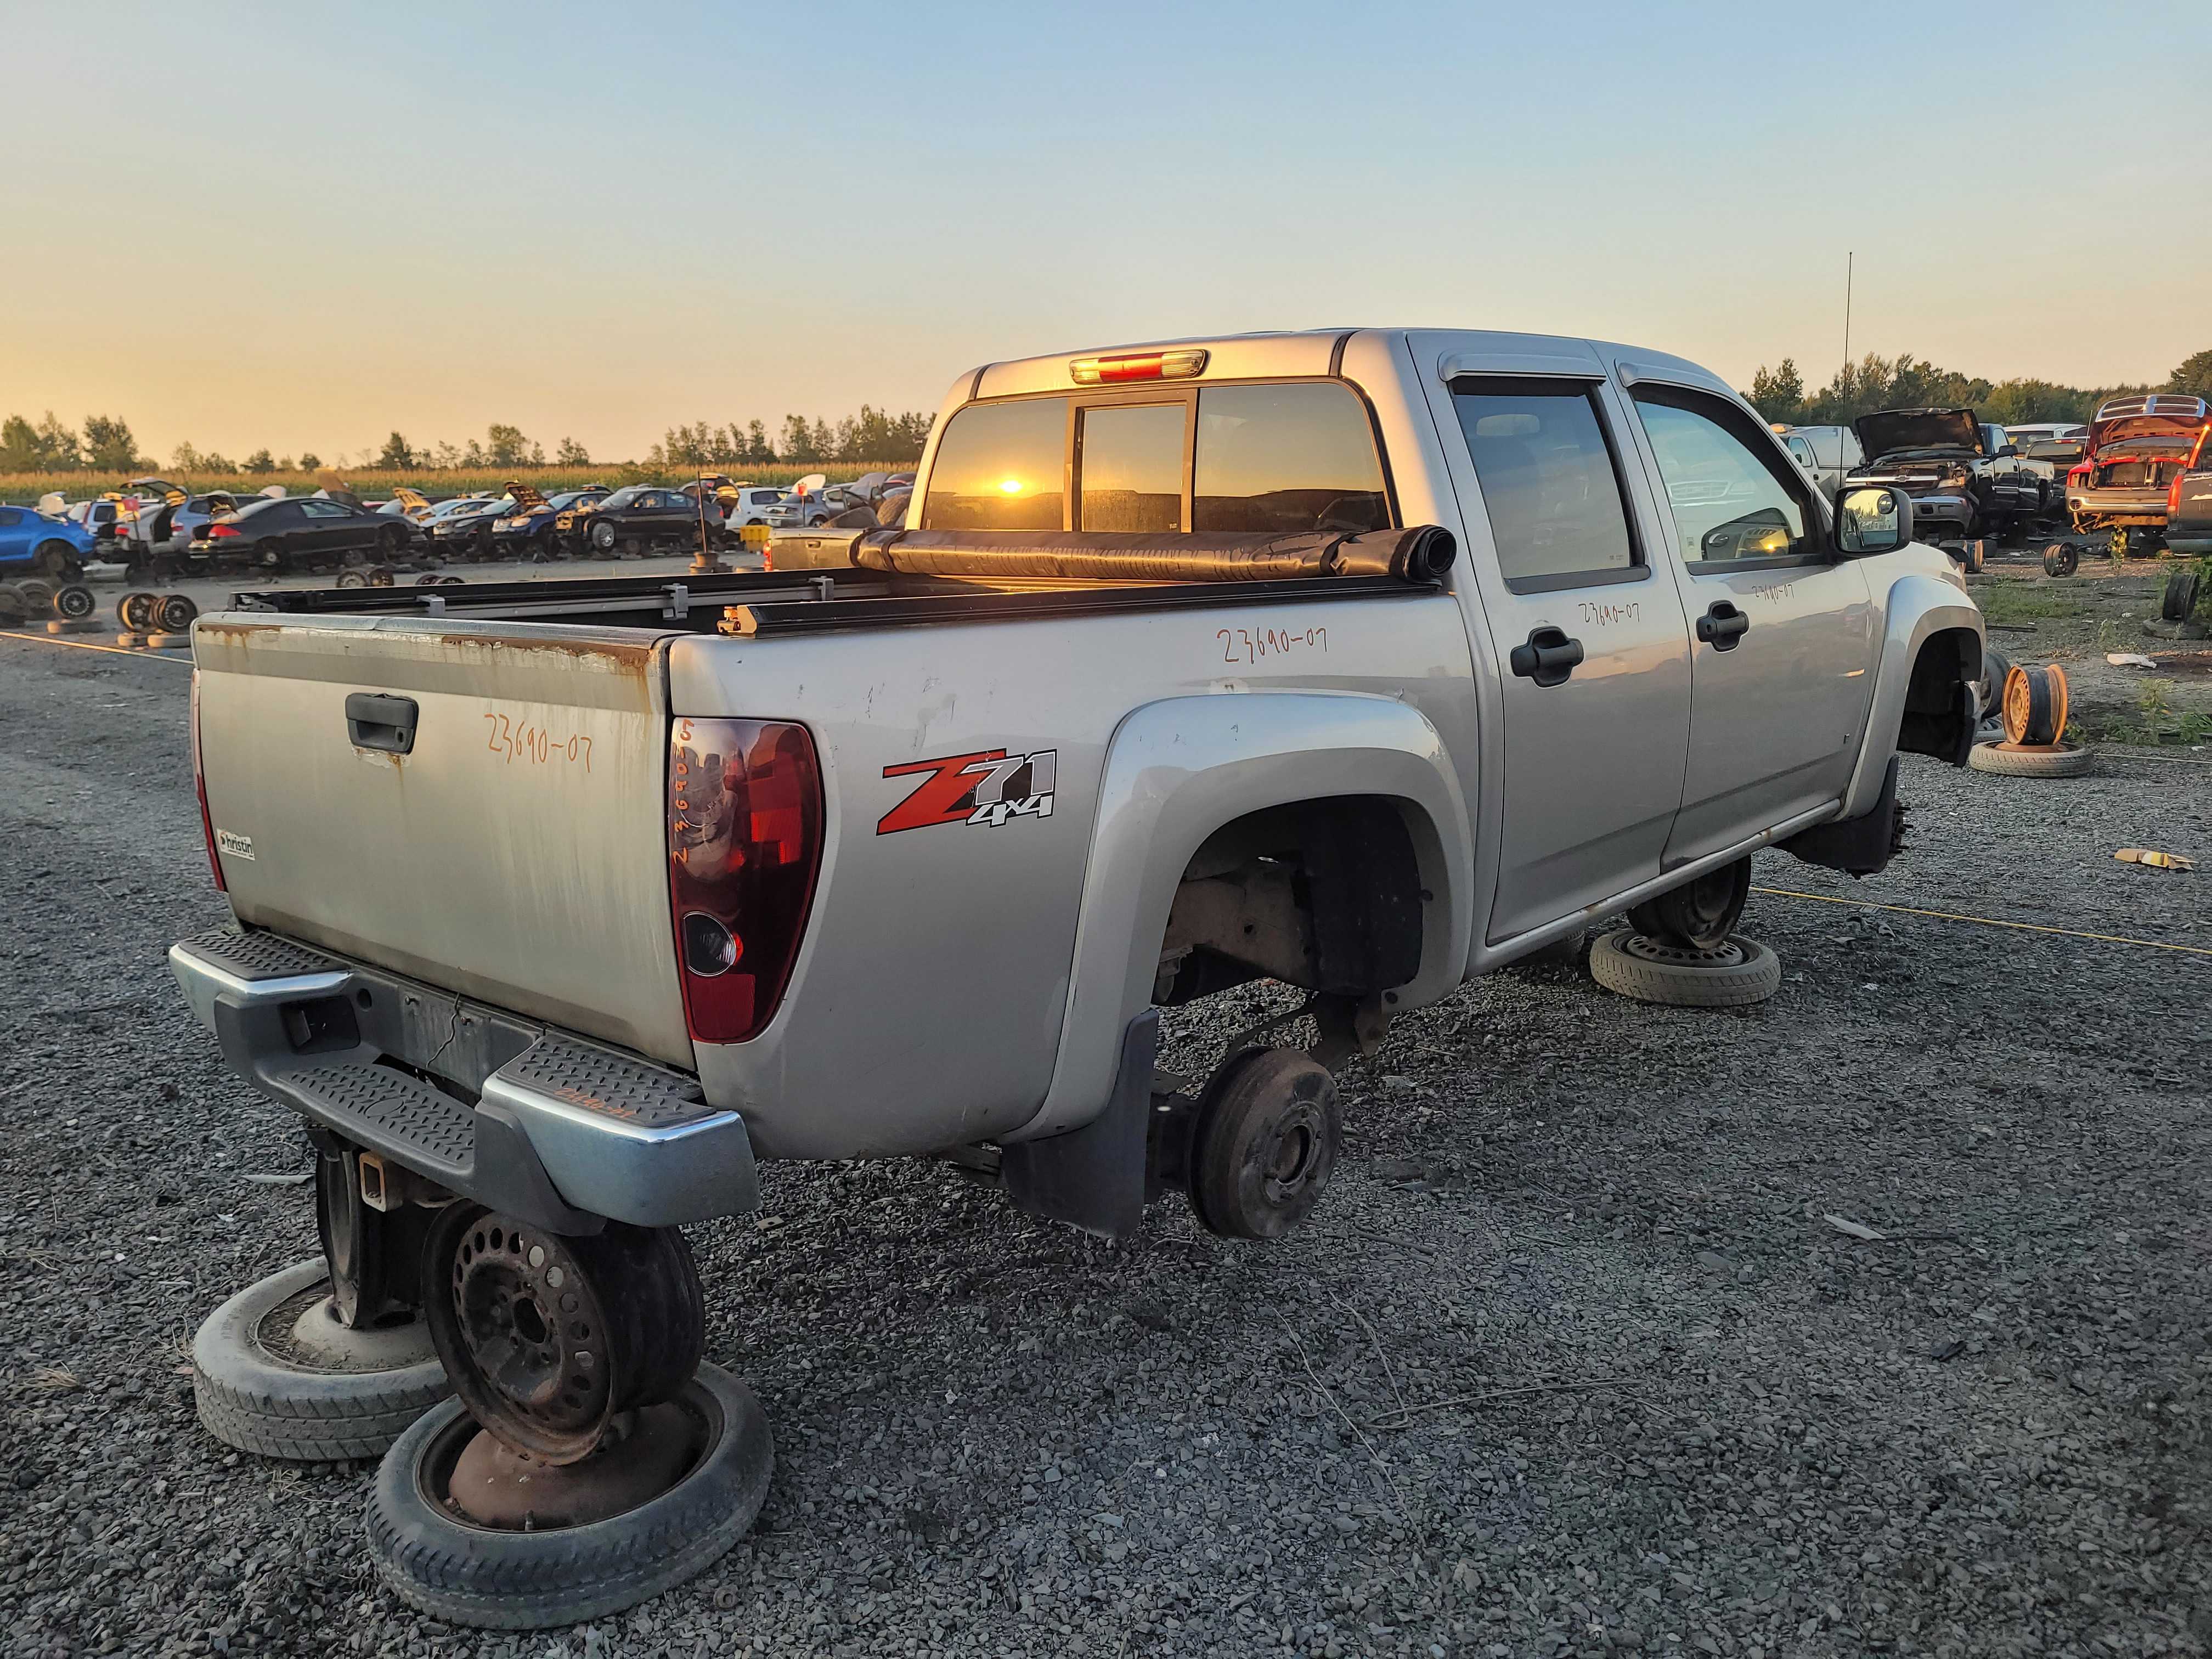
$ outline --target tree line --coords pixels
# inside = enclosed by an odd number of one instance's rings
[[[1776,369],[1760,366],[1745,398],[1769,422],[1793,425],[1847,424],[1861,415],[1896,408],[1972,406],[1984,421],[2007,425],[2051,422],[2087,422],[2110,397],[2172,392],[2212,399],[2212,349],[2186,358],[2163,383],[2083,388],[2027,377],[1996,382],[1941,368],[1907,352],[1889,359],[1870,352],[1856,363],[1847,363],[1819,391],[1808,393],[1794,361],[1785,357]]]
[[[773,443],[763,422],[756,418],[741,428],[735,422],[720,428],[708,422],[671,427],[646,458],[648,465],[671,468],[826,461],[919,461],[935,416],[917,411],[896,416],[863,404],[858,415],[831,422],[787,413]]]
[[[895,415],[864,404],[858,414],[832,422],[788,413],[773,441],[763,420],[720,426],[704,422],[672,427],[649,453],[645,465],[659,469],[823,461],[918,461],[934,417],[920,412]],[[159,464],[142,453],[128,423],[118,416],[87,416],[81,430],[68,428],[50,410],[36,423],[17,414],[0,421],[0,473],[92,472],[111,474],[149,471]],[[547,450],[513,424],[493,422],[483,438],[417,445],[394,429],[380,449],[363,449],[351,464],[367,470],[416,471],[548,465]],[[325,463],[313,452],[282,458],[262,447],[240,461],[185,441],[176,446],[167,465],[178,473],[203,476],[313,471]],[[574,467],[593,465],[584,445],[564,436],[554,449],[550,465]]]

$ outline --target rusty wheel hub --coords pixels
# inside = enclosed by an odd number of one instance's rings
[[[591,1524],[629,1511],[672,1487],[696,1465],[707,1441],[706,1425],[680,1401],[621,1413],[611,1422],[600,1447],[579,1462],[556,1466],[515,1450],[486,1431],[475,1431],[443,1478],[445,1501],[477,1524],[501,1530],[539,1530]]]

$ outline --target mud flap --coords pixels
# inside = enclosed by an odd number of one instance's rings
[[[1091,1123],[1065,1133],[1003,1146],[999,1176],[1005,1191],[1023,1210],[1112,1239],[1127,1240],[1140,1229],[1147,1194],[1147,1148],[1158,1024],[1158,1012],[1150,1010],[1131,1023],[1125,1033],[1113,1094],[1104,1109]]]
[[[1899,758],[1893,755],[1887,764],[1883,787],[1874,807],[1858,817],[1832,821],[1811,827],[1776,844],[1804,862],[1842,871],[1858,878],[1879,872],[1902,846],[1902,816],[1897,799]]]

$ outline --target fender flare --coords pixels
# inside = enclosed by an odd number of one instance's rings
[[[1415,978],[1392,993],[1401,1008],[1436,1000],[1459,984],[1472,945],[1474,862],[1469,816],[1452,760],[1437,731],[1419,711],[1391,697],[1346,692],[1253,691],[1169,698],[1139,707],[1122,720],[1109,741],[1077,924],[1068,994],[1053,1077],[1039,1110],[1006,1141],[1062,1133],[1088,1123],[1109,1101],[1126,1029],[1149,1009],[1158,951],[1182,874],[1205,839],[1224,824],[1263,808],[1340,795],[1381,795],[1401,802],[1425,889],[1421,963]]]
[[[1923,644],[1934,635],[1948,629],[1965,629],[1981,640],[1984,628],[1979,610],[1959,587],[1938,576],[1911,571],[1898,577],[1889,586],[1884,605],[1885,629],[1876,673],[1876,682],[1861,750],[1846,795],[1841,818],[1856,817],[1873,809],[1881,793],[1889,760],[1894,755],[1913,668]]]

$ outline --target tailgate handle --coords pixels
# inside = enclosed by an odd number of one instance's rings
[[[418,706],[412,699],[386,695],[358,692],[347,695],[344,708],[350,740],[356,748],[404,755],[411,752],[418,717]]]

